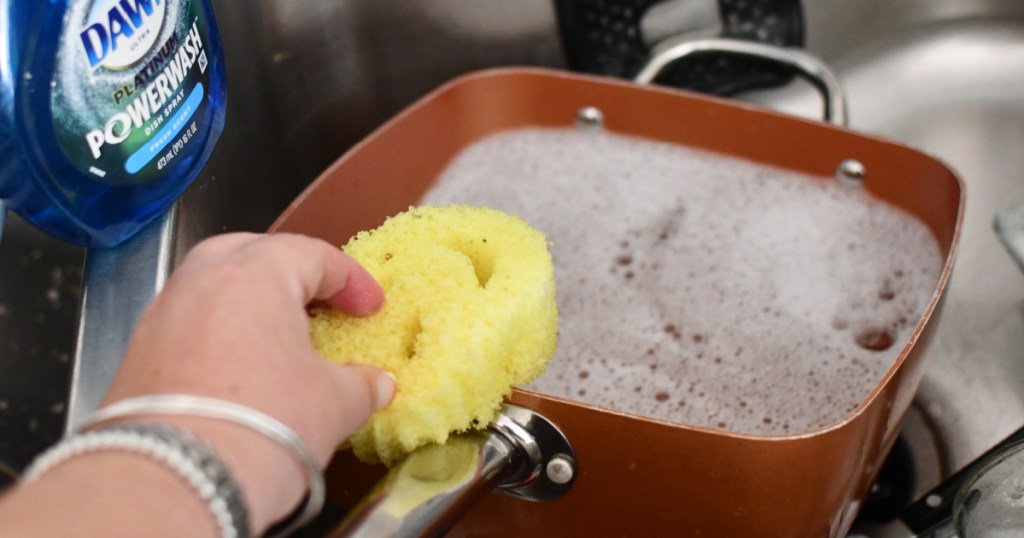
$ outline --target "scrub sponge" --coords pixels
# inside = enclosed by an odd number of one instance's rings
[[[451,433],[481,427],[493,420],[502,401],[514,385],[527,384],[541,374],[556,349],[557,313],[553,268],[545,237],[519,218],[492,209],[457,205],[442,207],[414,207],[387,220],[379,229],[358,233],[342,250],[365,267],[385,290],[386,304],[378,314],[358,319],[330,309],[314,309],[311,333],[315,348],[328,359],[339,363],[358,362],[379,365],[396,375],[398,389],[391,406],[375,414],[349,441],[357,457],[365,461],[381,461],[389,465],[417,447],[434,442],[443,443]]]

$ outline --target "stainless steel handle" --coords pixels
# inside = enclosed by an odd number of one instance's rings
[[[481,494],[493,488],[495,479],[515,458],[514,451],[504,439],[490,431],[454,436],[444,445],[430,445],[411,454],[391,470],[332,535],[338,537],[366,538],[428,536],[439,536],[470,507]]]
[[[790,67],[807,80],[819,91],[823,100],[823,115],[826,122],[841,126],[847,126],[847,109],[845,93],[838,78],[823,60],[801,50],[780,47],[757,42],[732,39],[714,38],[697,40],[677,39],[667,40],[653,49],[651,57],[633,80],[640,84],[649,84],[669,64],[685,57],[699,53],[725,53],[751,57],[774,62]]]
[[[505,405],[499,417],[485,430],[453,436],[443,445],[429,445],[416,450],[393,468],[361,502],[331,535],[338,537],[417,537],[441,535],[486,492],[494,490],[525,499],[538,501],[556,498],[571,488],[577,474],[576,458],[568,441],[558,428],[543,416],[519,406]]]

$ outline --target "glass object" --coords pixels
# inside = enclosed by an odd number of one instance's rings
[[[961,538],[991,538],[1024,536],[1024,442],[1017,442],[991,456],[972,471],[960,489],[954,501],[954,515],[957,532]]]

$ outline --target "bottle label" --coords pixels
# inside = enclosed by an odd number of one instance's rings
[[[100,181],[115,185],[141,184],[161,176],[175,161],[195,151],[197,133],[205,133],[209,85],[208,30],[202,7],[195,0],[72,0],[67,10],[52,83],[51,101],[55,133],[63,151],[74,167]]]

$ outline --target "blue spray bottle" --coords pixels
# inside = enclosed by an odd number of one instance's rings
[[[225,75],[220,40],[209,0],[0,0],[0,196],[7,206],[44,231],[68,241],[89,246],[113,246],[127,239],[165,210],[183,192],[207,160],[224,126],[226,94]]]

